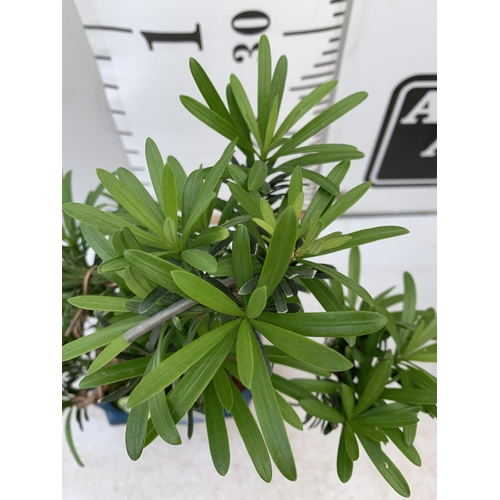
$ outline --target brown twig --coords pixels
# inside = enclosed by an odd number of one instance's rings
[[[65,332],[64,336],[67,337],[72,333],[77,338],[82,337],[82,333],[77,329],[84,322],[85,318],[80,319],[84,314],[85,309],[79,309],[73,318],[70,324]],[[91,275],[93,270],[97,269],[98,266],[91,266],[87,271],[84,277],[83,282],[82,294],[87,296]]]

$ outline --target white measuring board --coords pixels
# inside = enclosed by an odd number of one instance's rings
[[[228,2],[223,0],[175,2],[171,0],[123,0],[118,3],[111,0],[75,0],[76,5],[100,74],[109,109],[131,168],[147,186],[148,178],[144,154],[144,144],[147,137],[153,137],[164,157],[174,155],[189,172],[202,165],[210,166],[218,159],[228,141],[194,118],[180,103],[179,95],[184,94],[203,101],[189,71],[189,58],[193,57],[202,65],[223,98],[230,73],[236,74],[248,92],[251,102],[256,105],[257,75],[257,43],[261,34],[266,34],[270,41],[274,65],[283,53],[288,57],[288,78],[280,116],[280,120],[308,93],[322,83],[336,78],[340,82],[336,89],[295,126],[296,130],[338,99],[361,90],[369,91],[370,97],[356,109],[307,142],[345,142],[357,146],[367,157],[354,162],[343,190],[370,178],[375,184],[358,213],[407,213],[434,210],[433,201],[435,179],[430,179],[430,185],[423,185],[418,178],[413,186],[403,188],[398,180],[388,179],[385,152],[380,148],[375,163],[372,158],[380,133],[391,92],[400,82],[391,74],[386,78],[378,78],[373,102],[374,79],[368,78],[374,60],[382,66],[402,66],[386,55],[387,49],[369,37],[376,21],[378,29],[395,35],[383,41],[392,45],[389,52],[405,41],[404,31],[413,32],[406,26],[395,29],[398,19],[393,14],[416,20],[416,29],[422,29],[414,12],[422,9],[409,0],[399,2],[358,0],[235,0]],[[420,50],[413,38],[407,48],[406,58],[410,65],[414,55]],[[421,0],[425,10],[433,9],[434,1]],[[435,73],[432,61],[423,73]],[[385,143],[390,142],[391,129],[387,127]],[[381,19],[369,18],[377,8]],[[321,169],[325,174],[333,165],[324,165]],[[403,76],[414,76],[414,70]],[[368,56],[368,64],[360,64]],[[417,121],[424,118],[417,113]],[[422,197],[424,191],[431,193]]]
[[[283,53],[288,59],[287,88],[282,102],[281,120],[308,93],[322,83],[336,78],[350,2],[344,0],[278,0],[270,1],[222,0],[177,2],[124,0],[118,4],[110,0],[76,0],[76,4],[101,76],[109,107],[132,169],[143,182],[148,181],[144,153],[144,142],[149,136],[157,143],[162,154],[175,156],[188,172],[202,165],[210,167],[218,158],[229,141],[194,118],[179,102],[180,93],[203,101],[189,71],[189,58],[193,57],[202,65],[224,100],[230,73],[236,74],[249,94],[252,103],[256,103],[257,77],[257,44],[261,34],[266,34],[270,40],[274,65]],[[333,95],[329,95],[296,124],[295,131],[333,102]],[[306,143],[325,142],[325,131]]]

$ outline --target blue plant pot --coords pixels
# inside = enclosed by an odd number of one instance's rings
[[[120,409],[111,403],[97,403],[96,405],[105,411],[108,420],[110,425],[115,425],[126,424],[128,417],[128,413]],[[244,389],[241,393],[248,405],[251,398],[251,391],[248,389]],[[194,418],[194,422],[202,422],[205,420],[200,412]],[[226,418],[230,418],[231,414],[224,409],[224,414]],[[182,424],[187,424],[187,418],[183,418],[179,423]]]

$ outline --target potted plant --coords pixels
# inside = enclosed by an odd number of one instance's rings
[[[366,182],[340,196],[340,186],[353,161],[364,155],[353,146],[340,144],[303,146],[304,142],[362,102],[368,96],[361,91],[334,104],[290,136],[289,130],[337,85],[334,81],[318,86],[277,125],[287,72],[286,58],[281,56],[273,72],[269,44],[265,35],[259,41],[257,115],[237,77],[232,74],[226,90],[226,106],[201,66],[192,59],[189,68],[207,105],[184,95],[180,100],[191,113],[230,141],[215,165],[187,174],[174,156],[164,158],[151,138],[146,141],[145,152],[155,198],[130,171],[120,167],[115,174],[98,169],[99,180],[117,205],[112,211],[69,201],[62,206],[67,217],[78,220],[84,239],[100,259],[96,275],[113,278],[112,285],[66,299],[73,307],[93,312],[98,320],[94,331],[63,345],[63,362],[90,356],[78,388],[85,390],[114,387],[114,397],[127,397],[126,451],[134,461],[157,436],[173,446],[182,443],[176,424],[186,415],[191,433],[194,411],[205,413],[210,450],[216,471],[225,476],[231,462],[224,410],[232,415],[258,474],[268,483],[271,479],[271,459],[286,478],[295,481],[297,473],[285,425],[304,427],[293,406],[298,403],[311,417],[322,420],[325,433],[342,423],[338,465],[341,481],[349,479],[359,440],[381,473],[402,496],[410,493],[379,446],[389,438],[410,454],[418,411],[434,412],[434,401],[408,371],[415,355],[434,334],[430,312],[416,315],[408,276],[403,310],[398,316],[387,309],[400,299],[383,295],[374,299],[359,283],[359,245],[408,233],[404,228],[392,226],[376,227],[345,234],[335,231],[323,235],[326,229],[364,195],[371,185]],[[344,275],[331,265],[318,263],[316,257],[351,249],[350,274]],[[316,376],[317,380],[288,380],[273,373],[273,366],[282,364]],[[303,311],[299,293],[312,293],[326,310],[320,313]],[[305,209],[303,184],[316,184],[316,194]],[[335,163],[326,177],[306,167]],[[251,391],[256,419],[241,394],[244,387]],[[227,201],[218,196],[221,185],[226,184],[231,194]],[[388,346],[389,337],[397,342],[395,353]],[[404,389],[385,388],[398,382]]]

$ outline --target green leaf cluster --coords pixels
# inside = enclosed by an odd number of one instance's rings
[[[95,317],[96,327],[63,343],[63,363],[84,360],[82,381],[71,378],[71,390],[98,394],[104,402],[124,399],[130,412],[126,432],[126,448],[131,459],[136,460],[156,437],[174,446],[182,442],[176,425],[186,416],[191,423],[194,410],[205,414],[211,456],[217,473],[225,476],[230,466],[230,448],[223,410],[231,414],[258,475],[266,482],[272,479],[271,461],[288,480],[298,477],[286,425],[302,430],[303,425],[295,407],[321,422],[324,434],[341,424],[338,470],[341,481],[348,481],[359,453],[358,439],[381,473],[397,491],[406,496],[406,482],[380,449],[380,443],[391,439],[412,462],[419,456],[412,446],[418,411],[435,414],[435,380],[414,363],[435,360],[435,316],[416,310],[413,280],[406,274],[402,312],[388,312],[397,300],[387,294],[374,298],[360,284],[359,245],[408,233],[403,227],[374,227],[348,234],[328,229],[367,192],[371,183],[364,183],[340,195],[340,187],[352,161],[363,156],[354,146],[335,144],[308,146],[306,142],[363,101],[367,94],[360,92],[335,103],[294,133],[289,132],[302,117],[333,90],[337,82],[322,84],[301,101],[283,120],[279,120],[287,69],[286,59],[281,57],[273,71],[268,40],[263,36],[259,42],[257,110],[253,109],[240,80],[231,74],[225,104],[198,61],[190,60],[191,73],[206,104],[182,95],[180,100],[193,115],[231,141],[215,164],[187,174],[176,157],[162,155],[152,138],[146,139],[145,152],[152,187],[151,194],[131,172],[121,167],[114,173],[99,169],[100,193],[113,200],[114,206],[95,206],[95,196],[82,205],[71,201],[69,173],[65,178],[63,239],[80,242],[80,256],[92,249],[96,256],[91,274],[78,275],[64,303],[76,314]],[[348,275],[312,258],[348,249],[352,249]],[[274,365],[288,366],[314,378],[284,379],[273,372]],[[313,294],[325,312],[304,312],[301,299],[303,293]],[[304,210],[304,179],[318,188]],[[327,176],[311,170],[309,166],[334,163]],[[245,403],[242,390],[251,390],[255,415]],[[397,343],[394,353],[386,346],[389,336]],[[229,199],[220,197],[223,183],[229,188]],[[83,286],[88,275],[97,289]]]

